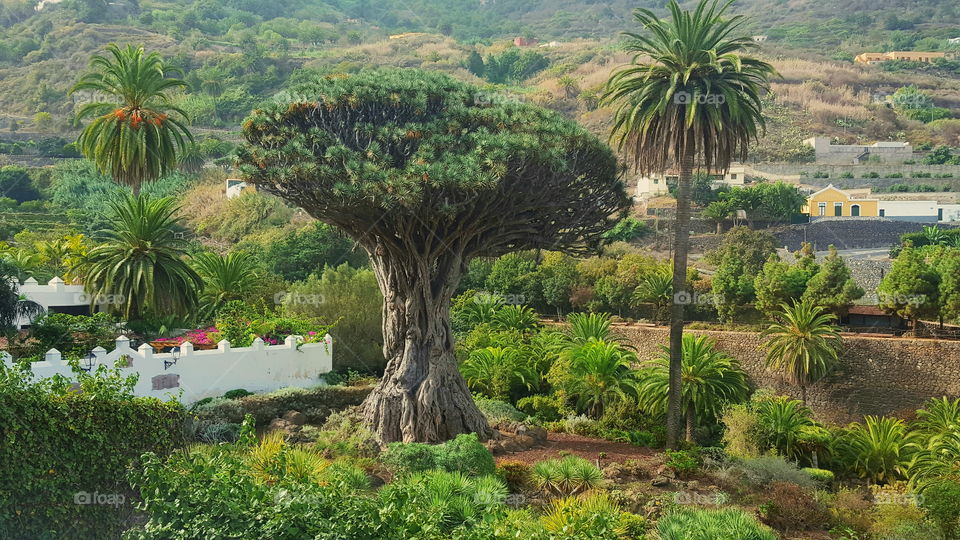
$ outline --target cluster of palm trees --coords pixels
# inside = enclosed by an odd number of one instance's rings
[[[644,362],[612,331],[610,315],[600,313],[574,313],[568,316],[569,327],[562,332],[541,331],[535,313],[527,307],[504,305],[498,296],[477,295],[455,309],[455,318],[465,320],[472,326],[485,325],[500,338],[473,332],[464,339],[468,350],[459,367],[471,390],[492,398],[525,403],[523,396],[548,390],[559,407],[595,418],[603,416],[605,411],[621,402],[634,402],[652,415],[666,413],[670,384],[670,347],[662,345],[660,357]],[[805,403],[807,387],[827,375],[836,363],[841,342],[831,314],[806,301],[784,306],[780,320],[763,334],[769,368],[800,388],[804,402],[785,401],[785,410],[772,410],[764,416],[788,427],[794,423],[812,426],[812,419],[793,409]],[[681,402],[687,440],[693,442],[697,428],[706,422],[719,420],[726,406],[744,401],[752,394],[747,375],[735,357],[717,349],[714,341],[705,335],[684,334],[681,352]],[[796,451],[798,442],[776,440],[770,445],[788,452]],[[790,429],[774,426],[771,433],[793,433]]]

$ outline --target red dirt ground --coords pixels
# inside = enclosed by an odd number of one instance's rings
[[[591,438],[573,434],[548,432],[546,446],[513,453],[508,453],[497,457],[497,461],[511,460],[520,461],[530,464],[547,459],[556,458],[562,452],[573,454],[591,461],[596,461],[601,451],[607,455],[603,458],[603,463],[622,462],[629,460],[654,461],[656,452],[648,448],[642,448],[626,443],[621,443]]]

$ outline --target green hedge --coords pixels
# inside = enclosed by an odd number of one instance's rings
[[[266,424],[290,410],[295,410],[305,414],[309,423],[322,424],[332,412],[360,404],[372,390],[372,386],[359,387],[339,386],[319,386],[312,388],[287,388],[264,394],[256,394],[236,399],[217,398],[197,407],[195,413],[199,420],[207,422],[240,423],[246,414],[253,415],[258,425]]]
[[[133,493],[126,479],[129,468],[147,451],[165,454],[180,446],[184,410],[178,403],[132,396],[134,380],[102,368],[95,376],[79,372],[79,387],[60,376],[32,382],[28,373],[18,368],[9,368],[0,363],[0,538],[7,540],[34,540],[52,538],[95,538],[99,540],[119,537],[134,509]]]

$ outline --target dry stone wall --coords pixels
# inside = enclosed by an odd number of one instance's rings
[[[808,403],[820,420],[841,424],[862,420],[863,415],[909,415],[931,397],[947,396],[960,397],[960,341],[845,336],[839,364],[831,375],[808,389]],[[716,342],[717,348],[737,358],[755,386],[773,389],[780,393],[799,398],[799,389],[788,384],[765,368],[765,358],[759,333],[691,330],[691,333],[707,335]],[[668,328],[645,325],[615,325],[615,331],[635,347],[641,361],[656,357],[660,352],[658,346],[668,341]]]

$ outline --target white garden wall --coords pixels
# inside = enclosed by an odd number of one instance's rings
[[[100,363],[113,368],[123,356],[128,360],[129,366],[120,368],[122,375],[139,374],[135,395],[168,399],[171,395],[186,404],[208,397],[217,397],[230,390],[241,388],[257,393],[271,391],[286,387],[311,387],[321,383],[320,376],[332,370],[332,337],[326,334],[323,342],[304,344],[297,348],[298,336],[289,336],[282,345],[267,346],[257,337],[251,347],[234,348],[225,340],[220,342],[215,350],[195,350],[189,342],[183,344],[177,363],[165,368],[165,363],[174,360],[171,353],[155,354],[151,345],[145,344],[135,350],[130,347],[128,338],[122,336],[116,340],[116,347],[111,353],[99,347],[93,351],[97,358],[93,371]],[[46,353],[44,361],[32,363],[31,368],[36,377],[45,378],[58,374],[73,379],[74,373],[59,351],[52,349]],[[9,366],[12,360],[7,356],[2,358]]]

